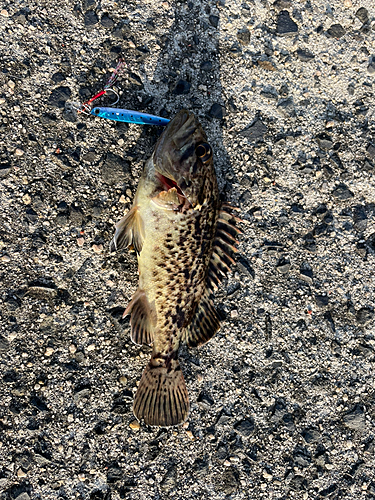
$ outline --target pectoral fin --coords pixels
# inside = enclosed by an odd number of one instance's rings
[[[144,223],[140,214],[138,205],[135,205],[116,225],[116,232],[110,244],[110,252],[132,245],[138,254],[141,252],[145,235]]]
[[[133,342],[139,345],[151,345],[154,339],[154,330],[156,323],[156,313],[150,305],[144,290],[139,290],[138,288],[132,299],[125,311],[124,316],[131,314],[130,325],[131,323],[131,338]]]

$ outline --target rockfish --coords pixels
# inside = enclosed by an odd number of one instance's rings
[[[133,410],[136,418],[152,426],[173,426],[183,423],[187,418],[189,410],[189,400],[185,382],[178,358],[179,345],[183,341],[189,346],[199,346],[211,339],[220,327],[219,318],[212,301],[212,293],[233,262],[231,254],[236,251],[236,235],[241,232],[235,227],[236,219],[232,214],[230,207],[221,205],[213,162],[212,150],[197,117],[183,109],[170,122],[158,140],[153,154],[146,164],[131,209],[116,226],[116,231],[111,244],[111,251],[132,245],[137,254],[139,270],[139,286],[123,315],[131,314],[131,339],[137,344],[153,345],[151,358],[144,371],[134,399]]]

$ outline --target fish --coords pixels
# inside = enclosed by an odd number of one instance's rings
[[[145,164],[136,192],[131,209],[116,225],[116,230],[110,245],[110,252],[125,248],[132,248],[137,254],[139,277],[138,287],[123,315],[130,315],[131,338],[134,343],[140,345],[152,345],[151,357],[143,373],[133,401],[133,411],[136,418],[149,426],[168,427],[182,424],[187,420],[189,412],[189,399],[186,385],[178,358],[179,345],[184,342],[190,347],[201,346],[210,340],[220,328],[220,318],[213,302],[213,293],[234,262],[233,256],[237,251],[237,237],[241,232],[237,226],[238,218],[232,214],[233,210],[229,205],[221,204],[213,160],[213,152],[203,128],[194,114],[186,110],[180,110],[169,123],[158,140],[152,155]]]

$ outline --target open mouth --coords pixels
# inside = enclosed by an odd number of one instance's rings
[[[182,192],[180,188],[174,180],[170,179],[159,173],[156,173],[156,175],[159,180],[164,187],[166,191],[168,191],[173,188],[176,188],[177,192],[180,196],[185,197],[184,193]]]

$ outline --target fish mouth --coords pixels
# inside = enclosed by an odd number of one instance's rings
[[[163,189],[159,192],[157,196],[152,199],[154,204],[164,209],[171,210],[179,212],[184,212],[190,208],[191,204],[187,197],[183,192],[180,187],[175,180],[165,176],[159,172],[155,172],[157,178],[161,185]]]
[[[179,212],[184,213],[191,208],[191,204],[189,200],[175,180],[165,176],[159,172],[155,172],[156,177],[160,183],[159,190],[158,194],[151,199],[152,203],[156,206],[165,210],[172,210],[175,212]]]
[[[171,189],[175,188],[180,197],[187,198],[178,185],[176,181],[163,175],[158,172],[156,172],[156,176],[164,188],[165,191],[169,191]]]

